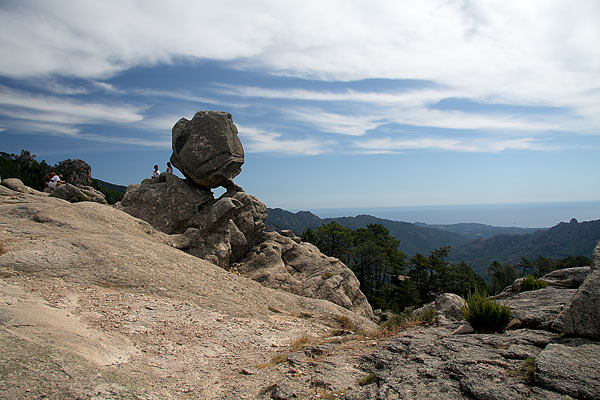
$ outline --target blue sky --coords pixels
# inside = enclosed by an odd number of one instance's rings
[[[171,128],[181,116],[189,119],[198,110],[223,110],[232,113],[246,152],[246,162],[236,182],[271,207],[300,209],[544,202],[600,200],[600,187],[595,181],[600,172],[600,1],[587,1],[304,1],[101,1],[0,1],[0,151],[18,153],[22,148],[51,163],[68,158],[82,158],[91,164],[94,177],[122,185],[137,183],[151,174],[153,163],[164,167],[171,154]]]

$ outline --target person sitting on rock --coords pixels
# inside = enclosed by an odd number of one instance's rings
[[[52,171],[48,177],[47,186],[52,189],[54,189],[59,186],[63,183],[66,183],[62,180],[61,180],[60,176],[56,174]]]
[[[159,165],[154,165],[154,172],[152,174],[152,178],[156,178],[160,176],[160,172],[158,166]]]
[[[167,162],[166,174],[167,173],[173,174],[173,169],[170,162]]]

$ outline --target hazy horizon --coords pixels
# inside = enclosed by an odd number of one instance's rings
[[[355,216],[363,214],[370,215],[380,218],[411,223],[424,223],[432,225],[438,224],[447,225],[459,223],[478,223],[502,227],[539,228],[549,228],[563,222],[569,222],[573,217],[580,222],[596,220],[600,219],[600,201],[585,201],[583,202],[560,202],[526,203],[482,204],[456,205],[422,206],[377,207],[333,208],[298,209],[288,210],[292,212],[309,211],[321,218],[326,218]]]

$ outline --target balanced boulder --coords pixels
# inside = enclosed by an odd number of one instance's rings
[[[230,180],[239,174],[244,161],[244,151],[238,136],[237,128],[234,124],[231,114],[225,112],[209,111],[200,111],[194,115],[193,120],[180,119],[172,129],[172,143],[173,153],[170,159],[173,165],[177,168],[189,179],[206,188],[214,188],[228,185]]]

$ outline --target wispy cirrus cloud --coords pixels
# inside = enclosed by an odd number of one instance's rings
[[[92,102],[84,102],[63,97],[51,96],[20,91],[4,86],[0,86],[0,113],[12,118],[33,119],[52,122],[75,123],[96,123],[100,122],[127,123],[137,122],[143,119],[141,112],[144,107],[127,104],[112,104]]]
[[[453,88],[423,89],[414,88],[400,92],[357,91],[348,89],[335,91],[327,90],[310,90],[298,88],[288,88],[284,89],[227,85],[220,85],[224,94],[260,99],[280,99],[294,101],[303,101],[313,106],[299,106],[281,105],[282,112],[297,120],[312,124],[322,130],[330,132],[359,136],[385,123],[393,123],[424,127],[455,129],[480,129],[532,131],[555,130],[570,130],[600,133],[600,130],[585,124],[580,117],[565,112],[558,117],[555,112],[539,113],[519,112],[515,111],[505,112],[492,111],[488,112],[461,110],[441,110],[433,108],[439,101],[455,98],[470,99],[495,107],[484,99],[473,98],[474,93]],[[333,102],[339,104],[338,109],[343,108],[345,112],[326,112],[321,108],[330,107]],[[325,105],[311,102],[328,102]]]
[[[546,151],[553,150],[553,147],[536,139],[531,137],[509,138],[504,137],[478,138],[463,138],[424,137],[420,136],[404,138],[390,137],[375,139],[370,139],[353,143],[357,148],[362,150],[367,153],[384,153],[401,152],[407,150],[422,150],[445,151],[472,152],[495,153],[507,150],[527,150]]]
[[[287,155],[316,155],[331,152],[335,143],[333,140],[319,140],[314,138],[292,139],[285,139],[282,134],[266,131],[262,129],[238,125],[239,134],[246,150],[255,153],[271,153]]]
[[[53,136],[64,137],[81,140],[118,145],[129,145],[152,148],[167,149],[171,148],[171,135],[168,133],[150,136],[146,135],[142,137],[135,137],[124,135],[109,135],[89,132],[72,125],[40,122],[25,120],[14,120],[9,123],[7,129],[13,130],[17,129],[24,134],[40,134]]]

